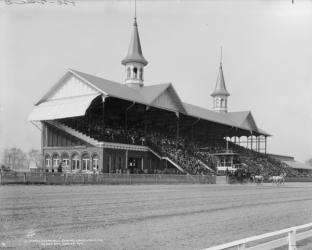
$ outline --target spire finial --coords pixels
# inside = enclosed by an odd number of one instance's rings
[[[222,66],[222,45],[220,48],[220,66]]]
[[[133,2],[135,2],[135,6],[134,19],[136,23],[136,0]]]

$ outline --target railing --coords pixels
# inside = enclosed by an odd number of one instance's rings
[[[243,250],[241,249],[248,250],[268,250],[284,246],[288,246],[288,250],[297,250],[297,241],[303,240],[312,237],[312,223],[302,225],[281,230],[247,238],[216,246],[204,249],[205,250],[215,250],[234,249]],[[265,240],[269,240],[264,243],[263,242],[256,245],[247,247],[247,243],[248,244],[258,241],[262,241]],[[271,239],[274,237],[278,237],[278,239]],[[301,232],[297,233],[298,230],[301,230]]]
[[[39,173],[25,172],[10,172],[6,173],[0,173],[0,185],[11,184],[48,184],[58,185],[81,184],[153,184],[216,184],[216,176],[187,175],[165,174],[122,174],[104,173],[98,174],[76,173],[51,173],[43,172]]]

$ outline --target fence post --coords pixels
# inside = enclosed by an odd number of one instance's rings
[[[246,246],[244,242],[243,244],[239,244],[237,249],[240,250],[244,250]]]
[[[288,240],[289,250],[297,250],[296,243],[296,229],[292,229],[288,234]]]

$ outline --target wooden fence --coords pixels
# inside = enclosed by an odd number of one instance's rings
[[[234,249],[243,250],[241,249],[248,250],[269,250],[281,247],[286,246],[288,250],[297,250],[298,245],[298,241],[304,240],[312,237],[312,223],[303,225],[289,228],[278,231],[273,232],[251,237],[216,246],[204,249],[205,250],[217,250]],[[252,246],[247,246],[253,244]]]
[[[0,174],[0,184],[49,184],[53,185],[82,184],[188,184],[216,184],[216,176],[189,175],[157,174],[84,174],[62,173],[44,173],[24,172],[20,172],[8,173],[4,172]]]

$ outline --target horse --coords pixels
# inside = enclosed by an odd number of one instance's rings
[[[285,174],[283,174],[276,176],[272,176],[272,184],[275,183],[278,185],[280,184],[284,184],[285,182]]]
[[[260,175],[257,175],[253,176],[253,182],[256,183],[263,183],[264,179],[264,176]]]

